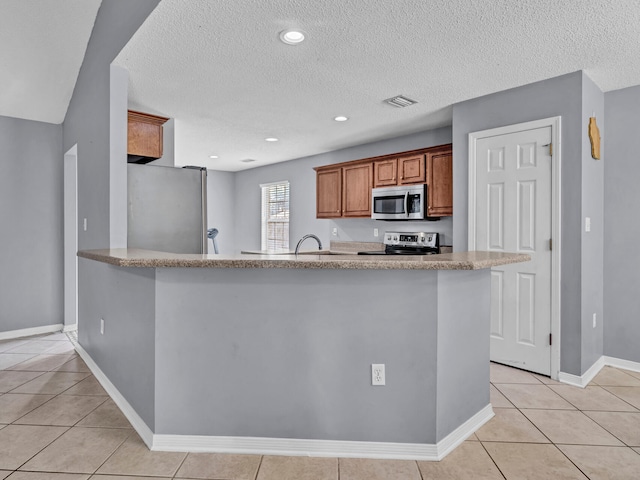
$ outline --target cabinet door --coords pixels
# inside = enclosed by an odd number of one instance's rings
[[[340,217],[342,214],[342,168],[330,169],[317,171],[317,183],[316,187],[317,193],[316,203],[317,211],[316,218],[329,218]]]
[[[128,142],[127,153],[131,155],[136,155],[154,158],[161,158],[162,156],[163,137],[162,132],[162,126],[154,125],[146,123],[133,121],[129,120],[128,125]]]
[[[154,158],[161,158],[163,154],[163,125],[169,118],[128,110],[128,131],[127,154],[132,155]]]
[[[427,212],[428,216],[451,216],[453,212],[453,204],[452,151],[451,146],[446,150],[442,150],[427,154],[428,185],[427,189],[428,201],[428,208]]]
[[[399,178],[398,185],[407,184],[417,184],[426,182],[425,165],[425,155],[422,154],[403,157],[399,157],[397,161],[398,161]]]
[[[374,161],[374,180],[373,187],[392,186],[397,185],[397,159],[390,159],[386,160]]]
[[[371,217],[371,192],[373,176],[373,163],[368,163],[354,166],[346,166],[342,168],[343,172],[343,217]]]

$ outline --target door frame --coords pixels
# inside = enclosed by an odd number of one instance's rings
[[[78,167],[77,156],[77,144],[64,154],[63,164],[64,174],[64,279],[64,323],[63,332],[77,330],[78,318],[78,259],[77,255],[78,247],[78,192],[77,171]]]
[[[484,138],[508,134],[545,127],[551,127],[552,149],[552,170],[551,174],[552,218],[551,236],[553,241],[551,254],[551,332],[553,341],[551,345],[550,374],[552,379],[558,380],[560,369],[561,341],[561,322],[560,318],[561,296],[561,152],[561,116],[548,118],[469,133],[469,171],[468,250],[476,249],[476,167],[476,151],[477,141]]]

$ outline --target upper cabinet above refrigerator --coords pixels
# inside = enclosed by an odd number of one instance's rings
[[[165,117],[129,110],[128,115],[127,150],[128,163],[137,163],[144,164],[159,158],[163,157],[163,126],[169,119]]]

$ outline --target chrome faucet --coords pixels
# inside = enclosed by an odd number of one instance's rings
[[[297,244],[295,250],[295,255],[298,255],[299,250],[302,243],[308,238],[313,238],[317,241],[319,249],[320,250],[322,250],[322,245],[320,240],[316,235],[312,234],[308,234],[303,236]]]

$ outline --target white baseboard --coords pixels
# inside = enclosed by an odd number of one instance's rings
[[[588,385],[604,366],[610,366],[631,371],[640,372],[640,363],[632,361],[620,359],[614,357],[602,356],[582,375],[578,376],[561,372],[559,374],[559,380],[560,382],[584,388]]]
[[[443,439],[436,444],[398,443],[387,442],[343,441],[254,437],[240,437],[154,434],[133,408],[110,381],[84,349],[76,343],[76,349],[96,378],[118,406],[148,447],[153,451],[227,453],[298,456],[357,458],[392,459],[437,461],[443,458],[495,415],[490,404],[485,407]]]
[[[120,409],[147,446],[151,449],[153,445],[153,433],[151,430],[124,397],[106,376],[85,350],[79,344],[75,344],[75,349],[87,365],[96,378],[105,390]]]
[[[62,332],[66,333],[67,332],[77,331],[77,323],[73,323],[75,324],[66,325],[63,327]]]
[[[49,333],[59,332],[63,329],[63,324],[57,324],[45,326],[28,328],[4,332],[0,332],[0,340],[5,340],[44,334]]]
[[[181,452],[204,452],[295,456],[392,459],[437,460],[438,454],[436,444],[419,444],[376,442],[342,441],[255,437],[194,436],[184,435],[154,435],[153,451]]]
[[[438,453],[437,460],[441,460],[463,442],[471,435],[487,422],[495,416],[491,404],[489,404],[447,436],[444,439],[437,443],[437,449]]]
[[[637,362],[620,359],[614,357],[604,356],[604,358],[605,365],[636,372],[640,372],[640,362]]]
[[[558,380],[563,383],[584,388],[587,386],[605,365],[604,357],[601,356],[583,375],[579,376],[562,372],[559,372]]]
[[[198,436],[180,435],[153,435],[153,451],[189,452],[206,452],[252,454],[299,456],[355,458],[392,459],[430,461],[437,461],[443,458],[485,423],[495,415],[490,404],[480,411],[442,440],[436,444],[396,443],[386,442],[348,441],[247,437]]]

